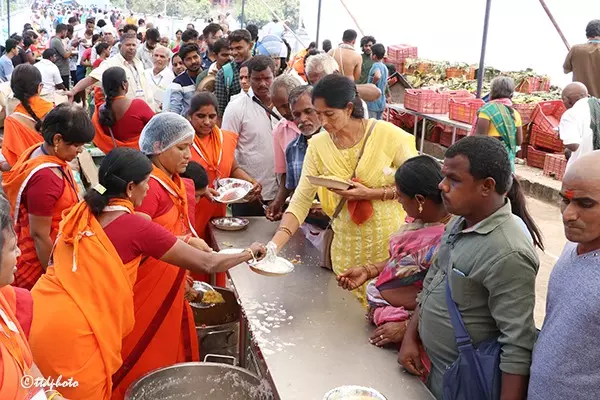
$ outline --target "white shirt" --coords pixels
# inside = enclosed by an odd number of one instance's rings
[[[156,108],[158,108],[154,111],[159,111],[163,101],[168,86],[172,83],[175,78],[175,76],[168,64],[163,70],[156,75],[155,76],[153,72],[153,68],[147,69],[144,72],[149,86],[152,93]]]
[[[89,76],[101,82],[102,80],[102,75],[108,68],[118,66],[125,70],[129,88],[127,93],[127,97],[132,99],[137,98],[143,98],[151,108],[154,108],[153,94],[146,79],[145,70],[141,62],[138,58],[134,58],[132,65],[126,61],[120,53],[106,60],[97,68],[92,71]]]
[[[262,193],[263,199],[269,201],[275,199],[278,189],[274,167],[275,166],[272,131],[278,120],[271,116],[260,106],[253,101],[251,96],[240,96],[231,101],[225,110],[221,129],[237,133],[239,137],[236,149],[235,156],[239,166],[262,185]]]
[[[574,144],[579,144],[578,150],[572,153],[567,165],[567,168],[582,156],[593,152],[593,132],[591,128],[591,114],[588,102],[588,98],[584,98],[577,101],[573,107],[565,112],[561,118],[559,126],[559,133],[561,139],[565,145]]]
[[[145,69],[153,68],[153,51],[152,51],[147,48],[146,44],[143,44],[137,47],[137,58],[139,58],[142,63],[143,64]]]
[[[56,89],[55,85],[63,83],[58,67],[51,61],[46,59],[43,59],[33,65],[40,71],[42,78],[42,85],[43,83],[42,95],[54,93]]]

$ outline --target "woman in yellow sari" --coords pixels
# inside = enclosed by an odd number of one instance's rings
[[[329,75],[319,81],[313,91],[313,103],[322,123],[324,131],[312,137],[305,158],[300,182],[270,246],[283,247],[305,219],[317,192],[324,212],[331,217],[334,236],[331,246],[331,260],[333,271],[338,275],[352,267],[383,261],[388,257],[387,245],[389,238],[404,222],[405,213],[395,200],[397,196],[392,172],[410,158],[417,155],[414,136],[386,122],[364,119],[364,112],[355,84],[347,78],[337,75]],[[352,186],[347,190],[330,190],[310,184],[306,176],[334,177],[347,181],[352,181]],[[366,306],[364,286],[355,291],[358,298]],[[335,210],[343,199],[341,211],[334,219]]]

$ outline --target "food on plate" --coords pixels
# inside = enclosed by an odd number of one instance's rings
[[[225,301],[222,295],[218,292],[214,290],[208,290],[203,293],[202,298],[202,302],[208,304],[220,304],[225,303]]]

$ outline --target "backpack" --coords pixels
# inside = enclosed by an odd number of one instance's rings
[[[228,97],[232,96],[230,92],[234,77],[234,73],[232,64],[231,62],[226,64],[222,67],[222,68],[224,76],[224,81],[226,89],[227,95]]]

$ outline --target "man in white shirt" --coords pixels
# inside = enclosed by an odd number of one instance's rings
[[[579,82],[575,82],[566,86],[562,93],[562,100],[567,109],[561,118],[559,126],[559,135],[566,147],[565,154],[568,160],[567,168],[569,168],[576,160],[584,155],[594,151],[594,138],[598,133],[595,134],[591,127],[591,105],[600,108],[598,104],[598,99],[589,97],[587,89],[585,85]]]
[[[262,198],[264,203],[269,203],[275,199],[278,189],[274,166],[275,162],[274,155],[272,130],[281,118],[271,101],[270,90],[275,74],[275,65],[271,57],[259,55],[251,59],[248,63],[251,85],[251,95],[241,96],[230,102],[226,108],[223,116],[222,129],[233,132],[238,133],[239,137],[235,154],[239,167],[256,179],[262,187]],[[263,205],[259,199],[252,202],[232,205],[233,216],[265,216]]]
[[[147,69],[145,71],[146,79],[153,94],[154,103],[156,112],[162,111],[162,102],[164,98],[166,90],[176,77],[169,66],[169,62],[171,57],[171,53],[169,49],[161,45],[157,45],[153,54],[153,68]]]
[[[138,47],[137,52],[137,56],[143,64],[145,69],[153,68],[153,52],[160,40],[160,34],[157,28],[151,28],[146,31],[145,41],[142,45]]]
[[[53,94],[56,89],[62,90],[66,90],[59,70],[55,63],[57,56],[57,51],[51,48],[45,50],[42,55],[43,59],[33,65],[40,71],[42,78],[42,83],[43,87],[41,95]]]
[[[92,71],[89,76],[78,82],[72,90],[65,94],[71,99],[76,94],[97,83],[102,81],[102,75],[108,68],[116,66],[122,67],[126,73],[128,84],[128,91],[126,95],[129,98],[143,98],[150,107],[153,107],[153,95],[147,82],[142,63],[136,56],[137,46],[137,38],[135,34],[127,33],[122,36],[120,50],[120,54],[112,57],[103,62],[100,66]]]

